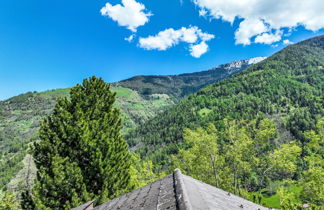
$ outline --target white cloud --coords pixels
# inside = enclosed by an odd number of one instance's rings
[[[208,10],[202,9],[200,10],[199,11],[199,16],[206,16],[208,12],[206,11]]]
[[[134,40],[135,35],[133,34],[131,35],[130,36],[125,38],[126,41],[131,42],[132,42],[133,38]]]
[[[287,39],[285,40],[283,40],[283,44],[288,45],[293,44],[295,43]]]
[[[186,28],[182,27],[179,32],[180,32],[182,36],[181,35],[181,40],[184,42],[190,43],[194,43],[197,42],[197,41],[199,37],[198,33],[201,33],[197,31],[200,30],[196,27],[194,27]]]
[[[146,38],[142,38],[142,36],[139,40],[139,46],[145,49],[150,50],[156,49],[159,50],[165,50],[173,46],[174,45],[178,44],[182,35],[180,31],[177,31],[171,28],[160,32],[158,34],[154,36],[150,36]]]
[[[294,28],[300,25],[304,26],[306,29],[314,31],[324,28],[324,4],[322,0],[284,0],[286,1],[278,0],[194,0],[195,4],[199,6],[199,14],[201,15],[201,10],[206,10],[209,12],[204,15],[209,15],[217,19],[221,19],[228,22],[233,23],[236,18],[244,19],[243,20],[235,34],[236,44],[242,44],[246,45],[250,44],[253,37],[274,30],[288,29],[288,33]],[[276,35],[277,40],[279,35]],[[262,37],[268,36],[267,34]]]
[[[248,45],[251,43],[250,38],[254,36],[261,33],[266,32],[269,30],[267,26],[261,20],[257,19],[246,19],[240,23],[239,28],[236,32],[235,32],[236,44],[241,44]]]
[[[275,43],[273,42],[277,42],[281,40],[282,32],[283,31],[277,31],[277,32],[273,34],[274,33],[264,33],[260,35],[257,36],[254,41],[256,42],[254,43],[270,44]]]
[[[133,32],[136,32],[137,28],[144,25],[149,21],[148,17],[152,15],[150,12],[146,13],[145,10],[145,5],[142,4],[133,0],[122,0],[122,6],[121,4],[111,5],[110,3],[106,3],[106,5],[101,9],[101,13],[103,16],[107,16],[109,17],[115,21],[121,26],[125,26],[126,27]]]
[[[175,30],[172,28],[167,29],[163,31],[160,31],[157,35],[139,39],[139,47],[143,48],[147,50],[161,50],[159,51],[165,50],[182,42],[191,44],[190,49],[191,55],[195,57],[199,57],[206,52],[207,52],[208,46],[205,42],[210,40],[214,38],[214,35],[202,32],[197,26],[192,26],[188,28],[182,27],[181,29]],[[196,43],[200,42],[200,44]]]
[[[202,57],[200,56],[208,51],[208,46],[203,40],[200,44],[192,45],[190,47],[190,55],[191,55],[196,58]]]

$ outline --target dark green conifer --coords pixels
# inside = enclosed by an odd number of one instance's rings
[[[30,191],[28,190],[30,189],[25,189],[27,190],[23,190],[23,192],[21,194],[21,200],[20,204],[22,209],[29,210],[34,210],[36,207]]]
[[[53,113],[42,122],[39,134],[41,140],[34,144],[33,154],[38,171],[36,184],[33,189],[36,206],[39,208],[49,207],[47,208],[67,209],[78,205],[90,200],[95,200],[100,203],[110,199],[131,188],[130,184],[130,154],[126,143],[120,133],[121,127],[120,111],[113,106],[115,101],[115,93],[111,92],[110,85],[104,82],[101,78],[92,77],[89,79],[85,79],[81,85],[77,85],[71,89],[70,98],[59,98]]]

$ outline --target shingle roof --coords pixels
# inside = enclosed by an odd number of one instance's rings
[[[93,210],[126,210],[130,209],[139,210],[177,210],[175,209],[184,210],[233,210],[237,209],[262,210],[269,209],[214,187],[185,175],[181,174],[180,170],[176,169],[173,174],[167,176],[151,184],[123,195],[99,206],[93,208]],[[75,208],[72,210],[85,210],[84,205]]]

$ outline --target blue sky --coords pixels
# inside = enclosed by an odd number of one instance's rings
[[[81,82],[83,78],[93,75],[100,76],[109,82],[125,79],[136,75],[169,74],[175,74],[205,70],[220,64],[236,60],[259,56],[268,56],[285,47],[288,42],[297,42],[323,33],[324,16],[319,15],[314,21],[314,14],[321,14],[324,9],[319,0],[310,0],[308,5],[297,6],[279,5],[270,10],[266,3],[262,5],[241,4],[237,6],[233,0],[198,0],[194,1],[188,0],[179,1],[175,0],[125,0],[132,6],[141,6],[146,8],[139,11],[133,8],[127,8],[122,0],[98,1],[88,0],[57,0],[53,1],[35,0],[24,1],[10,0],[0,2],[0,100],[29,91],[40,91],[58,88],[69,87]],[[186,39],[185,32],[192,32],[193,39]],[[135,36],[130,43],[124,39],[132,35]],[[226,4],[231,7],[231,11],[227,9]],[[105,12],[101,12],[101,8],[106,8]],[[302,0],[286,0],[298,2]],[[206,39],[202,34],[209,35]],[[108,1],[109,5],[105,6]]]

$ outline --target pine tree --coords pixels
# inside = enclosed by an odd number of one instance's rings
[[[95,200],[99,203],[111,199],[123,192],[132,188],[130,185],[130,155],[127,144],[123,139],[120,133],[122,127],[119,110],[113,106],[115,101],[115,93],[111,92],[110,85],[104,82],[101,78],[92,77],[89,79],[85,79],[81,85],[77,85],[71,89],[70,98],[59,98],[52,114],[44,119],[40,127],[39,135],[41,140],[35,143],[33,149],[33,154],[38,171],[37,180],[33,189],[33,193],[36,206],[43,209],[45,208],[66,209],[76,206],[90,200]]]

